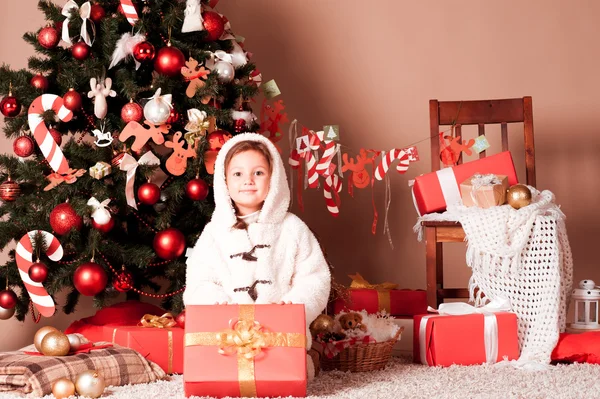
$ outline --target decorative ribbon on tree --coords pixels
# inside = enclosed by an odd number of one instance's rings
[[[49,129],[43,122],[43,113],[49,110],[53,110],[61,121],[67,122],[71,120],[73,116],[72,112],[64,106],[63,98],[53,94],[43,94],[35,99],[31,104],[28,110],[28,121],[30,129],[34,133],[34,138],[39,147],[50,166],[55,172],[62,173],[66,173],[69,169],[69,164],[62,151],[50,133]]]
[[[63,21],[62,32],[62,40],[69,45],[73,44],[71,40],[68,26],[71,19],[71,14],[74,12],[78,13],[82,21],[80,36],[83,41],[89,46],[92,46],[93,40],[88,33],[87,26],[88,21],[89,21],[92,33],[92,36],[95,36],[95,24],[90,20],[91,8],[90,1],[83,3],[80,8],[74,0],[68,0],[62,10],[62,15],[66,17],[65,21]]]
[[[16,248],[15,257],[19,272],[28,293],[34,305],[41,315],[47,317],[51,317],[55,311],[55,304],[53,300],[41,283],[37,283],[31,280],[28,273],[33,263],[33,255],[32,257],[33,248],[32,241],[38,231],[42,236],[46,246],[46,255],[53,261],[57,261],[61,259],[63,255],[63,249],[57,238],[49,232],[42,230],[33,230],[24,235],[19,241]]]

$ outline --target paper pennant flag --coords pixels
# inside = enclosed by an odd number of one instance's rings
[[[471,147],[478,153],[482,153],[480,152],[484,151],[490,147],[490,145],[488,141],[484,135],[481,135],[476,138],[473,146]]]
[[[306,152],[310,150],[309,143],[309,137],[305,135],[305,136],[298,137],[296,140],[296,149],[299,154]]]
[[[414,162],[419,161],[420,158],[419,157],[418,151],[416,146],[412,146],[404,149],[405,152],[407,153],[409,162]]]
[[[339,125],[325,125],[323,130],[324,132],[324,140],[334,140],[338,141],[339,139]]]
[[[262,89],[264,94],[267,99],[271,99],[281,94],[281,93],[274,79],[262,84]]]

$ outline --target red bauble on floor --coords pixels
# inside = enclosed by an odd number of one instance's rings
[[[108,279],[106,272],[100,265],[94,262],[88,262],[80,265],[75,271],[73,278],[73,283],[75,287],[82,295],[89,296],[94,296],[101,292],[105,289]]]
[[[82,219],[75,211],[69,203],[64,203],[56,206],[50,213],[50,224],[52,228],[57,234],[62,235],[66,234],[73,228],[77,230],[81,229],[83,223]]]
[[[63,96],[64,105],[66,108],[72,111],[76,111],[80,109],[81,108],[82,100],[80,94],[77,92],[72,88]]]
[[[181,67],[183,67],[185,62],[185,57],[183,53],[178,49],[172,46],[168,45],[167,47],[164,47],[159,50],[154,64],[154,69],[159,73],[171,77],[179,75],[181,72]]]
[[[182,232],[174,228],[168,228],[157,233],[153,241],[153,247],[157,255],[161,258],[167,260],[172,260],[181,256],[185,249],[185,238]]]
[[[157,203],[160,198],[160,193],[161,195],[160,189],[156,184],[148,182],[141,185],[138,190],[137,195],[138,193],[138,198],[141,203],[145,205],[153,205]]]
[[[185,191],[187,196],[191,199],[195,201],[200,201],[205,200],[207,196],[209,191],[209,187],[207,183],[203,180],[197,177],[191,180],[186,184]]]
[[[13,145],[13,150],[16,156],[24,158],[28,157],[33,154],[34,150],[34,143],[33,139],[29,136],[23,135],[14,140]]]

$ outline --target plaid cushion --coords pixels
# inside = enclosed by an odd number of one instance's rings
[[[156,364],[147,360],[140,354],[134,350],[116,345],[103,349],[93,350],[88,353],[80,353],[75,355],[59,357],[29,355],[24,352],[32,352],[36,350],[32,345],[17,351],[0,353],[0,391],[11,391],[40,397],[51,393],[52,383],[60,378],[67,378],[74,381],[79,373],[89,370],[95,370],[104,377],[107,386],[117,386],[150,382],[161,379],[167,378],[165,372]]]

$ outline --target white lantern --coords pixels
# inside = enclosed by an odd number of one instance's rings
[[[575,302],[575,322],[569,326],[574,329],[589,330],[599,329],[600,326],[598,318],[599,310],[598,308],[600,300],[600,291],[593,280],[582,280],[579,284],[579,288],[573,290],[572,298]]]

